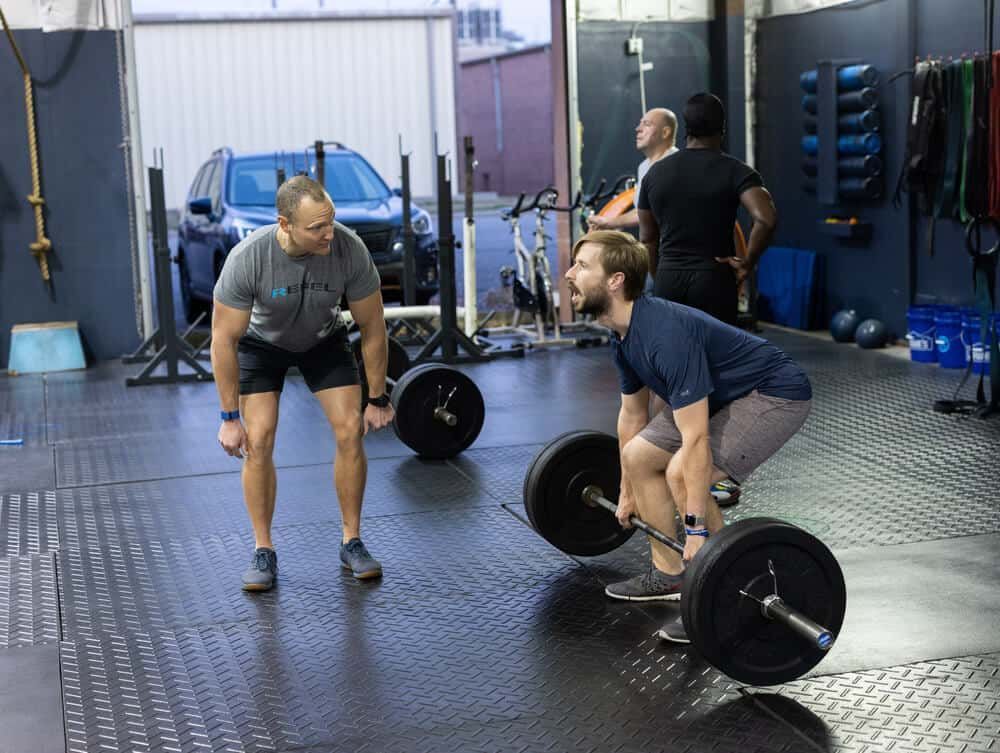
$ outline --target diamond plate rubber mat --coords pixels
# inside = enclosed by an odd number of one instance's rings
[[[55,488],[56,476],[54,448],[48,446],[0,446],[0,494],[32,491]]]
[[[495,500],[504,503],[512,503],[522,499],[524,478],[530,464],[543,445],[524,445],[513,447],[496,447],[469,450],[447,462]]]
[[[873,670],[791,683],[781,688],[785,696],[809,708],[821,721],[832,737],[830,749],[841,751],[917,751],[929,753],[995,753],[1000,735],[1000,653],[914,664],[885,670]]]
[[[19,411],[28,415],[41,415],[45,409],[45,385],[44,378],[40,375],[28,375],[10,376],[4,371],[0,376],[0,414],[7,414]]]
[[[17,411],[0,413],[0,439],[7,440],[20,440],[23,447],[42,447],[46,445],[46,427],[39,418],[43,411],[36,414],[26,413],[19,405]],[[8,454],[15,452],[17,448],[12,446],[0,446],[1,450]]]
[[[205,430],[176,436],[170,434],[137,436],[73,444],[56,445],[57,480],[59,488],[138,481],[231,472],[239,469],[240,461],[225,454],[219,446],[216,436],[217,425]],[[278,468],[331,463],[335,454],[335,443],[331,430],[321,415],[314,418],[312,424],[297,424],[283,412],[284,423],[279,427],[274,454],[274,462]],[[390,430],[384,430],[366,439],[365,445],[368,458],[413,456],[412,452],[396,439]]]
[[[56,550],[59,546],[59,531],[55,500],[55,493],[51,491],[0,495],[0,558],[4,557],[43,553]]]
[[[687,648],[665,645],[651,636],[661,622],[676,615],[677,605],[629,605],[604,598],[603,585],[648,567],[648,544],[641,534],[605,557],[574,561],[549,546],[519,520],[524,472],[541,445],[570,428],[614,431],[619,402],[617,377],[606,349],[533,352],[528,358],[467,367],[487,402],[487,423],[474,448],[446,463],[421,462],[388,431],[365,440],[370,462],[363,537],[387,570],[383,581],[361,583],[342,571],[338,562],[339,516],[331,486],[333,439],[317,404],[299,377],[286,381],[276,457],[279,467],[275,539],[282,571],[275,591],[251,596],[238,588],[253,546],[239,483],[239,463],[220,452],[215,439],[216,392],[213,384],[125,389],[123,379],[140,367],[105,364],[84,371],[0,381],[1,431],[23,433],[28,442],[19,455],[0,450],[0,647],[60,641],[66,737],[71,750],[208,751],[734,751],[995,751],[1000,735],[996,711],[998,658],[987,656],[800,680],[767,693],[736,687]],[[803,430],[745,484],[743,499],[726,517],[773,515],[795,521],[834,547],[884,546],[996,531],[1000,526],[1000,501],[990,477],[1000,451],[1000,424],[933,414],[929,403],[953,393],[961,375],[788,333],[766,333],[807,368],[815,390],[813,413]]]
[[[434,513],[405,517],[420,548],[421,562],[403,563],[390,545],[386,581],[375,587],[354,584],[339,590],[327,575],[322,598],[305,611],[292,610],[282,591],[309,576],[294,560],[277,591],[246,598],[258,608],[243,620],[177,630],[76,632],[77,639],[62,644],[70,750],[86,750],[100,742],[117,749],[192,750],[199,745],[218,750],[311,748],[377,750],[652,750],[659,740],[679,736],[693,751],[711,741],[714,750],[794,750],[799,737],[786,723],[762,718],[750,729],[745,723],[755,713],[738,699],[733,685],[682,650],[666,648],[649,637],[656,625],[639,609],[607,601],[591,577],[502,511],[475,510],[450,515],[467,533],[457,542]],[[375,521],[383,545],[396,518]],[[461,575],[443,569],[444,557],[465,562]],[[281,599],[282,610],[267,610],[267,598]],[[732,732],[720,738],[720,725]]]
[[[339,524],[323,523],[277,528],[274,542],[279,559],[279,586],[272,592],[254,595],[240,591],[240,578],[252,554],[252,536],[230,533],[172,542],[138,541],[119,545],[59,552],[61,609],[66,636],[89,635],[99,631],[114,633],[139,632],[253,619],[291,611],[318,613],[341,610],[353,600],[402,602],[411,597],[457,599],[479,591],[512,593],[529,590],[550,577],[554,569],[573,568],[573,562],[541,541],[536,534],[499,508],[481,508],[369,519],[361,532],[373,554],[383,563],[387,577],[372,583],[361,583],[342,570],[337,554],[341,535]]]
[[[240,475],[233,473],[139,483],[63,489],[55,493],[64,546],[69,550],[127,543],[138,540],[167,541],[201,537],[211,532],[248,534],[252,529],[244,504]],[[497,504],[481,488],[444,462],[424,461],[414,457],[369,460],[363,519],[446,509]],[[340,511],[333,489],[333,465],[279,468],[274,525],[280,527],[325,522],[340,523]]]
[[[59,621],[54,557],[50,555],[32,555],[20,557],[0,557],[0,649],[41,644],[59,640]]]

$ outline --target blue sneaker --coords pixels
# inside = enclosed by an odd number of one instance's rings
[[[243,589],[247,591],[267,591],[273,587],[278,571],[277,559],[276,554],[272,549],[262,547],[255,550],[251,563],[243,576]]]
[[[354,538],[340,546],[340,558],[344,569],[351,570],[355,578],[362,579],[376,578],[382,576],[382,568],[380,563],[372,557],[360,538]]]

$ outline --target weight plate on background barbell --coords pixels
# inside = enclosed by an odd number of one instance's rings
[[[582,490],[589,485],[597,485],[608,499],[617,501],[621,477],[618,441],[614,436],[595,431],[574,431],[556,438],[539,453],[531,464],[524,481],[524,503],[527,516],[534,527],[545,539],[564,552],[580,556],[596,556],[616,549],[632,536],[635,529],[623,529],[615,517],[605,509],[588,505],[582,499]]]
[[[397,339],[391,336],[387,336],[387,348],[388,356],[386,377],[393,381],[386,384],[386,391],[391,394],[392,388],[392,383],[398,381],[411,367],[411,361],[405,348]],[[353,354],[358,366],[362,392],[362,406],[366,405],[368,394],[368,387],[365,369],[363,361],[361,338],[359,336],[352,339],[351,344]]]
[[[827,653],[779,622],[765,617],[758,600],[776,592],[787,604],[829,630],[835,637],[839,632],[846,612],[846,588],[841,568],[827,546],[806,531],[786,522],[769,518],[749,518],[733,523],[709,538],[687,568],[680,608],[688,636],[709,663],[739,682],[762,686],[781,684],[796,679],[812,669]]]
[[[485,419],[485,404],[481,393],[475,383],[460,370],[441,364],[425,364],[409,370],[396,383],[390,395],[395,412],[394,429],[399,439],[421,456],[432,459],[444,459],[453,457],[469,447],[478,437]]]

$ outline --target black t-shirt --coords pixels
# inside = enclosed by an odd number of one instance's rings
[[[765,395],[793,400],[808,400],[812,395],[810,382],[802,368],[776,346],[761,338],[719,321],[699,310],[644,294],[634,302],[630,323],[624,338],[612,337],[612,358],[619,371],[622,394],[633,394],[645,386],[665,400],[674,411],[708,397],[711,413],[755,390]]]
[[[665,269],[680,270],[699,270],[714,269],[719,265],[713,258],[734,255],[733,236],[740,196],[746,190],[764,185],[757,170],[721,151],[689,148],[680,151],[669,158],[655,162],[644,178],[636,207],[652,212],[659,226],[659,265]]]

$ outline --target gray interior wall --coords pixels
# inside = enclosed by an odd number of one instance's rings
[[[7,368],[11,326],[18,323],[77,320],[91,358],[105,359],[117,356],[138,346],[131,266],[125,160],[120,146],[123,141],[114,31],[44,33],[36,30],[15,31],[16,40],[32,74],[47,235],[54,245],[50,258],[53,292],[46,291],[37,264],[27,248],[35,239],[34,215],[25,198],[32,191],[22,76],[5,40],[0,58],[0,99],[4,104],[3,126],[0,130],[0,367]]]
[[[584,21],[579,24],[577,34],[579,90],[579,115],[582,126],[582,183],[584,192],[594,190],[602,177],[608,178],[609,186],[621,174],[634,174],[643,155],[635,149],[635,128],[642,114],[637,58],[625,55],[625,42],[634,26],[632,22],[602,21]],[[679,113],[688,97],[709,87],[709,23],[677,23],[660,22],[640,24],[635,34],[644,39],[644,60],[654,63],[654,69],[645,74],[647,108],[665,106]]]
[[[726,92],[724,100],[727,110],[727,132],[725,148],[732,155],[742,160],[746,160],[745,115],[745,63],[744,16],[740,14],[729,14],[724,17],[726,45],[726,65],[727,69]]]
[[[966,302],[971,299],[970,265],[961,244],[961,227],[954,221],[938,221],[934,257],[928,256],[924,241],[924,221],[913,222],[907,206],[895,210],[890,200],[904,155],[910,86],[908,76],[889,83],[889,76],[912,67],[914,55],[940,56],[984,49],[983,3],[979,0],[864,0],[811,13],[767,18],[759,22],[756,151],[757,164],[776,200],[780,224],[774,244],[816,250],[822,257],[825,279],[824,320],[844,305],[856,308],[862,316],[881,318],[897,336],[905,332],[905,314],[912,301]],[[803,132],[799,73],[815,67],[818,60],[833,58],[861,58],[880,70],[880,105],[882,109],[886,190],[884,198],[871,202],[845,202],[838,210],[818,205],[815,195],[802,192],[799,143]],[[816,222],[833,213],[853,214],[874,224],[874,235],[867,244],[846,243],[820,233]]]
[[[894,333],[904,332],[905,314],[910,299],[908,215],[905,210],[894,209],[888,196],[879,200],[859,202],[844,201],[840,207],[820,206],[815,195],[802,191],[800,138],[804,134],[799,75],[824,59],[861,59],[877,67],[880,73],[880,106],[883,111],[883,154],[887,191],[899,173],[905,141],[905,114],[908,86],[903,80],[894,85],[885,83],[890,75],[904,67],[912,45],[908,31],[906,1],[888,0],[845,5],[817,12],[764,19],[759,23],[757,81],[757,129],[755,133],[757,166],[774,196],[779,215],[779,228],[773,244],[813,250],[820,254],[826,294],[821,307],[823,321],[828,321],[831,312],[843,307],[855,308],[863,318],[874,317],[885,321]],[[853,215],[874,225],[870,243],[847,242],[819,233],[819,223],[831,214]]]

